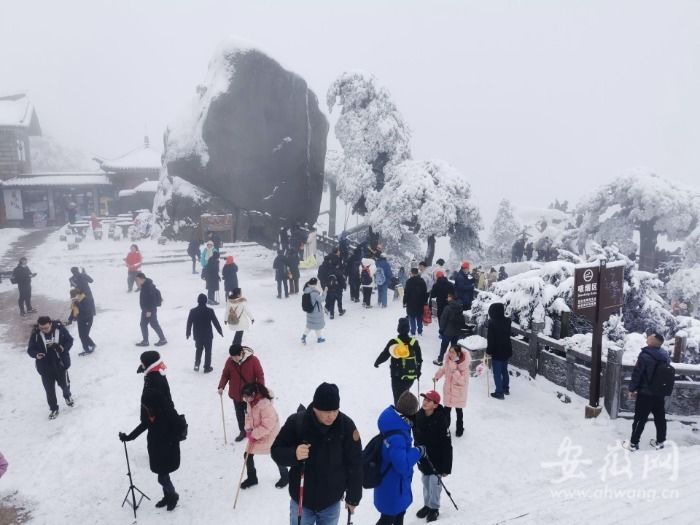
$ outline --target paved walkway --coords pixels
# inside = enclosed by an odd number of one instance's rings
[[[37,316],[46,312],[50,315],[56,316],[59,312],[67,311],[67,303],[48,298],[42,295],[34,288],[32,295],[32,306],[38,310],[39,314],[30,314],[24,318],[19,315],[17,286],[13,286],[8,291],[0,292],[0,311],[8,313],[0,318],[0,326],[5,328],[5,340],[10,343],[18,345],[20,350],[24,351],[31,327],[36,321]],[[43,243],[55,230],[51,229],[32,230],[15,241],[0,260],[0,268],[5,271],[11,271],[17,264],[20,258],[31,252],[35,248]],[[31,260],[28,260],[29,265],[31,269]]]

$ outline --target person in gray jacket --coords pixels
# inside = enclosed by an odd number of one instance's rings
[[[318,282],[317,278],[311,278],[304,286],[303,293],[309,295],[311,306],[311,311],[306,311],[306,327],[301,338],[302,343],[306,344],[308,334],[313,330],[317,333],[317,342],[321,343],[325,342],[325,338],[323,337],[322,330],[325,326],[325,321],[323,304],[326,294],[326,289],[322,293],[318,287]]]

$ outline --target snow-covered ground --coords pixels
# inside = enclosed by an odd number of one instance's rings
[[[652,452],[646,444],[653,435],[652,422],[643,435],[642,451],[631,456],[614,446],[629,436],[631,422],[627,420],[584,420],[584,400],[572,395],[572,403],[564,404],[555,396],[559,388],[540,378],[533,381],[524,374],[512,377],[511,394],[504,402],[488,397],[487,376],[472,378],[465,418],[466,434],[454,439],[454,473],[444,480],[461,510],[456,511],[443,493],[440,523],[456,525],[494,523],[536,524],[697,522],[696,496],[700,475],[700,438],[688,425],[671,421],[668,435],[678,446]],[[29,321],[21,321],[15,310],[4,312],[0,321],[13,329],[0,343],[0,449],[11,464],[0,484],[0,500],[16,492],[12,500],[28,507],[36,524],[116,524],[133,522],[130,508],[120,506],[128,485],[123,450],[116,433],[131,430],[138,422],[142,376],[135,374],[141,350],[133,345],[140,340],[138,294],[126,294],[126,273],[122,261],[130,242],[86,240],[77,251],[68,251],[56,233],[29,255],[31,269],[39,274],[34,282],[35,304],[41,313],[64,319],[67,315],[68,277],[71,265],[83,266],[95,280],[93,289],[98,309],[92,335],[99,348],[89,357],[78,357],[77,331],[70,374],[76,406],[63,407],[57,420],[47,421],[48,410],[39,377],[22,344],[29,334]],[[161,290],[165,301],[158,315],[170,344],[161,348],[176,408],[187,415],[190,436],[182,445],[182,467],[171,476],[181,498],[174,512],[153,508],[161,490],[148,466],[145,435],[128,445],[135,484],[151,497],[138,511],[138,521],[145,524],[244,523],[275,525],[288,522],[288,492],[273,487],[278,474],[270,458],[257,458],[259,485],[242,492],[236,510],[231,509],[242,464],[244,445],[230,443],[237,430],[232,403],[224,397],[229,444],[224,446],[217,384],[233,334],[224,328],[225,339],[215,338],[212,374],[193,373],[194,344],[184,339],[186,315],[204,286],[198,275],[192,275],[183,242],[157,246],[155,241],[139,242],[146,263],[144,270]],[[339,384],[342,410],[355,420],[365,443],[376,433],[377,414],[391,402],[388,363],[376,370],[371,364],[394,332],[401,309],[396,301],[385,310],[367,310],[347,301],[348,315],[327,321],[326,343],[302,346],[299,339],[305,323],[299,296],[278,301],[271,270],[272,253],[256,246],[225,246],[240,267],[240,282],[257,322],[245,341],[260,358],[282,420],[300,403],[309,404],[316,386],[324,380]],[[435,368],[431,363],[439,347],[435,323],[420,340],[426,361],[420,388],[429,389]],[[377,522],[371,491],[366,491],[353,523],[367,525]],[[413,476],[414,502],[405,519],[407,525],[421,523],[414,514],[422,505],[420,475]],[[42,307],[42,296],[66,302],[65,311],[45,311]]]
[[[20,228],[0,228],[0,259],[2,259],[7,253],[12,243],[16,241],[21,236],[27,231]]]

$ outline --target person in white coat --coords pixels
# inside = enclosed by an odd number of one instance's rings
[[[235,331],[233,342],[232,344],[237,345],[241,345],[244,332],[250,330],[254,322],[254,318],[248,307],[247,299],[242,296],[242,292],[240,288],[234,288],[228,296],[225,323],[231,330]]]

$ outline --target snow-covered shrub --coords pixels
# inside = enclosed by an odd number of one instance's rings
[[[700,264],[689,268],[683,268],[675,272],[667,284],[667,290],[673,304],[677,302],[686,304],[688,314],[697,316],[700,311]]]
[[[486,254],[490,262],[501,262],[511,260],[511,253],[512,247],[522,228],[521,224],[515,216],[513,207],[511,203],[508,199],[502,199],[500,203],[493,223],[491,229],[489,238],[485,248]]]

